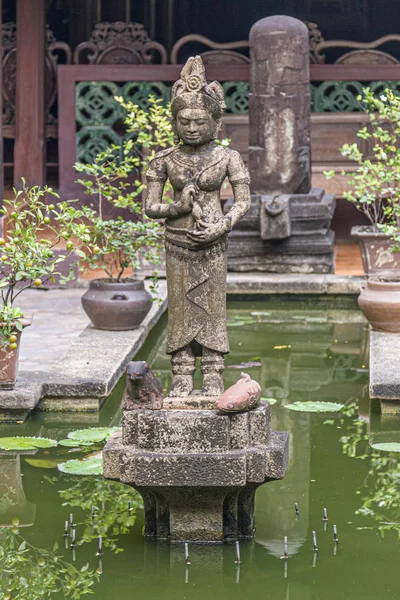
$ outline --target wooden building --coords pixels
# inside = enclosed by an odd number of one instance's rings
[[[78,158],[88,160],[106,144],[120,140],[120,115],[116,112],[112,97],[117,93],[145,105],[149,92],[168,99],[171,84],[178,76],[181,63],[194,52],[202,53],[210,76],[223,82],[229,109],[224,119],[224,134],[232,138],[232,145],[246,155],[248,142],[247,108],[249,84],[248,32],[254,21],[272,14],[288,14],[305,21],[309,28],[312,87],[312,140],[314,185],[327,186],[340,197],[346,183],[339,176],[328,185],[323,175],[324,169],[339,168],[349,169],[338,150],[342,143],[355,140],[355,133],[363,121],[356,98],[366,82],[378,92],[388,85],[400,90],[400,33],[396,32],[400,14],[400,3],[395,0],[221,0],[45,0],[0,0],[2,4],[2,105],[3,169],[5,185],[19,185],[21,175],[31,184],[52,183],[67,198],[75,193],[73,162]],[[334,225],[341,236],[341,222],[349,229],[349,207],[341,203]]]

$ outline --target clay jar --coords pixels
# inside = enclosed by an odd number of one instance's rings
[[[152,303],[152,299],[150,294],[145,289],[143,281],[126,280],[116,283],[106,279],[99,279],[90,281],[89,288],[82,297],[82,304],[86,313],[91,320],[95,328],[106,330],[128,330],[137,328],[141,323],[150,310]]]
[[[21,331],[14,331],[17,338],[17,348],[13,350],[10,349],[8,341],[4,341],[0,343],[0,390],[10,390],[14,389],[17,380],[18,370],[19,354],[21,339]],[[32,317],[24,317],[21,322],[24,328],[30,326],[32,322]]]
[[[383,331],[393,333],[400,333],[400,279],[396,280],[370,279],[366,283],[361,289],[361,293],[358,299],[358,303],[362,312],[373,328],[378,331]]]

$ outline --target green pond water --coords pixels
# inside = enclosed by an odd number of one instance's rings
[[[368,399],[368,330],[354,302],[338,303],[314,299],[232,302],[228,306],[231,353],[226,359],[225,384],[232,385],[244,370],[260,382],[264,396],[278,400],[271,408],[273,428],[290,432],[290,461],[284,480],[266,484],[258,490],[256,498],[256,533],[254,541],[240,543],[241,565],[235,565],[235,545],[189,545],[191,566],[185,566],[183,546],[151,543],[142,537],[143,514],[141,498],[127,486],[100,478],[65,475],[56,470],[57,462],[85,455],[60,447],[35,453],[0,454],[0,599],[81,598],[89,588],[99,600],[144,598],[210,600],[223,598],[291,600],[392,599],[398,596],[399,580],[398,558],[400,550],[400,455],[371,450],[370,441],[400,440],[400,419],[384,420]],[[0,435],[37,435],[63,440],[71,430],[91,426],[114,426],[120,423],[119,404],[123,385],[122,381],[99,414],[35,414],[23,425],[1,425]],[[166,326],[165,319],[153,332],[138,358],[147,360],[167,388],[170,382],[169,359],[165,354]],[[325,400],[346,405],[341,413],[314,414],[290,411],[284,406],[298,400]],[[64,523],[72,512],[76,528],[76,548],[71,551],[70,538],[63,537]],[[288,537],[288,561],[281,560],[284,535]],[[97,555],[97,535],[103,534],[103,552],[101,560]],[[317,534],[318,554],[313,549],[312,530]],[[337,525],[339,544],[333,542],[333,524]],[[329,521],[323,522],[323,508],[327,508]],[[295,501],[300,506],[299,518],[294,514]],[[90,517],[93,504],[96,508],[94,520]]]

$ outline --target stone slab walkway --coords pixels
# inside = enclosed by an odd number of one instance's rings
[[[370,334],[370,383],[369,387],[370,397],[379,399],[381,402],[381,409],[382,413],[391,414],[400,414],[400,334],[394,334],[375,331],[371,329]]]
[[[72,411],[97,411],[125,371],[126,366],[143,344],[150,330],[157,322],[167,307],[165,282],[161,281],[159,287],[160,302],[155,301],[146,319],[138,329],[125,332],[115,332],[96,330],[90,323],[81,306],[81,299],[84,289],[28,290],[20,298],[20,307],[34,313],[32,325],[24,331],[21,343],[18,381],[13,391],[0,391],[0,421],[24,421],[30,412],[38,406],[43,410]]]

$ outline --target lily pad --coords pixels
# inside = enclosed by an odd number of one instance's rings
[[[301,401],[286,405],[285,408],[293,411],[310,412],[317,412],[321,413],[326,412],[337,412],[343,409],[345,405],[331,402],[320,402],[318,401],[300,402]]]
[[[25,458],[25,462],[26,462],[32,466],[37,468],[48,469],[55,469],[59,463],[59,460],[55,459],[49,459],[45,460],[39,459],[31,459]]]
[[[270,316],[271,314],[271,312],[263,311],[254,311],[250,313],[252,314],[250,315],[255,316]]]
[[[269,397],[261,397],[260,401],[266,401],[270,403],[270,405],[273,405],[277,403],[277,400],[275,398]]]
[[[14,437],[6,437],[0,438],[0,449],[5,450],[22,450],[33,450],[41,448],[49,448],[57,446],[57,441],[52,439],[38,437],[16,436]]]
[[[103,459],[101,458],[92,457],[85,460],[71,460],[58,464],[57,468],[60,471],[67,474],[78,475],[103,475]]]
[[[96,443],[104,441],[108,439],[113,433],[120,428],[114,427],[98,427],[96,428],[90,428],[72,431],[66,436],[70,439],[76,440],[80,442],[87,442]]]
[[[57,443],[61,446],[70,447],[87,446],[92,446],[96,442],[71,439],[63,439]]]
[[[371,449],[372,447],[375,451],[376,450],[387,452],[395,452],[399,453],[400,451],[400,443],[398,442],[386,442],[382,443],[379,443],[371,444]]]

